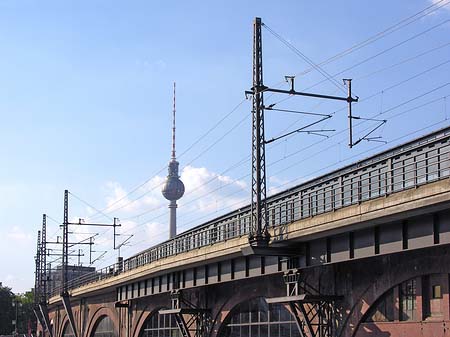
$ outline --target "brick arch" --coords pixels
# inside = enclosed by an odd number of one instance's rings
[[[354,325],[355,329],[351,332],[347,332],[349,336],[356,337],[359,330],[361,324],[366,317],[369,312],[377,302],[380,299],[390,290],[398,286],[402,283],[413,278],[420,277],[420,276],[429,275],[429,274],[416,273],[410,277],[405,277],[399,282],[389,286],[385,286],[386,290],[377,292],[374,296],[370,296],[370,303],[365,300],[366,304],[358,317],[357,323]],[[348,328],[352,323],[346,325],[346,331]],[[361,300],[357,303],[360,304]],[[348,336],[345,333],[344,336]]]
[[[238,305],[242,303],[248,302],[257,298],[263,297],[265,296],[255,296],[254,294],[250,294],[254,296],[249,296],[245,298],[233,296],[234,300],[225,302],[214,319],[213,324],[211,331],[211,336],[219,336],[224,328],[225,323],[230,316]],[[225,311],[228,313],[220,320],[218,316]],[[217,328],[217,333],[213,335],[213,333]]]
[[[357,333],[363,318],[378,299],[382,296],[389,290],[407,280],[418,277],[431,274],[450,273],[450,256],[448,253],[439,257],[428,255],[409,260],[402,259],[401,271],[391,265],[385,268],[384,272],[373,280],[360,294],[358,298],[354,299],[354,304],[351,308],[347,308],[348,312],[346,318],[342,324],[343,328],[338,335],[340,337],[355,337]]]
[[[90,337],[96,324],[102,317],[107,316],[113,321],[115,331],[119,332],[118,316],[116,311],[108,307],[101,307],[95,311],[89,320],[89,324],[88,325],[84,337]]]
[[[63,337],[63,333],[65,325],[69,322],[67,315],[67,314],[64,313],[64,314],[61,320],[61,324],[59,328],[58,335],[58,337]]]
[[[131,335],[131,336],[135,337],[139,337],[139,335],[143,326],[147,320],[161,309],[164,307],[162,306],[156,307],[151,310],[146,310],[151,306],[147,306],[141,313],[137,319],[137,323]]]
[[[272,297],[285,295],[285,287],[281,275],[277,274],[271,276],[267,283],[263,282],[255,283],[251,280],[246,284],[241,283],[235,289],[231,283],[229,286],[228,291],[224,291],[223,302],[219,303],[216,303],[215,314],[213,313],[210,337],[214,337],[218,336],[223,328],[223,324],[226,320],[234,308],[239,304],[260,297]],[[228,295],[232,293],[232,297]]]

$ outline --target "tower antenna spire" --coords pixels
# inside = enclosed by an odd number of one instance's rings
[[[175,141],[176,122],[176,83],[174,80],[173,87],[173,117],[172,136],[172,159],[175,159],[176,157],[175,150],[176,152]]]

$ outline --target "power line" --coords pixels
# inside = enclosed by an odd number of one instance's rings
[[[360,62],[353,66],[333,75],[332,76],[326,73],[324,76],[328,76],[334,77],[348,70],[358,66],[393,49],[438,27],[446,23],[450,20],[447,20],[443,22],[415,35],[410,38],[403,41],[395,45]],[[245,99],[237,105],[225,116],[220,120],[211,128],[204,134],[200,137],[186,150],[179,156],[181,157],[188,151],[197,144],[205,137],[216,128],[229,116],[234,112],[242,105]],[[155,175],[148,179],[143,183],[133,189],[125,195],[114,202],[100,212],[95,213],[88,218],[90,219],[94,218],[96,214],[102,213],[106,210],[110,208],[124,199],[129,195],[133,193],[142,187],[163,171],[165,170],[165,166],[157,172]],[[157,186],[148,191],[147,191],[139,196],[139,197],[117,208],[113,209],[108,212],[109,214],[114,211],[121,209],[130,204],[140,199],[156,188]],[[204,151],[198,156],[193,160],[195,160],[214,146],[210,146],[207,150]],[[309,89],[325,81],[321,81],[312,86],[307,89]],[[265,25],[266,28],[275,34],[275,32]],[[305,57],[301,52],[297,50],[297,52]],[[289,43],[280,36],[286,43],[290,45]],[[339,85],[338,88],[343,89]],[[444,4],[446,5],[450,2],[448,2]],[[292,44],[291,46],[296,49]],[[429,6],[430,8],[434,6]],[[222,139],[225,137],[223,135]],[[311,60],[308,61],[312,62]]]
[[[384,93],[388,91],[406,83],[421,76],[442,66],[446,64],[450,63],[450,59],[448,60],[433,66],[423,71],[413,75],[396,83],[384,88],[381,90],[367,96],[362,99],[359,100],[359,103],[362,103],[374,97]],[[282,133],[286,132],[289,128],[293,126],[301,120],[299,119],[298,119],[292,123],[286,128],[282,131]],[[331,115],[333,115],[340,111],[342,111],[346,108],[341,108],[331,113]],[[287,99],[285,99],[273,104],[274,105],[278,104],[285,100]],[[287,97],[290,98],[292,97]]]
[[[279,34],[265,24],[263,24],[263,28],[264,27],[274,36],[298,56],[306,62],[324,76],[326,80],[328,80],[340,90],[343,90],[345,94],[346,92],[340,83],[339,83],[327,72],[318,65],[316,64],[308,57],[298,49]]]
[[[91,204],[84,200],[80,197],[76,195],[72,192],[69,191],[69,194],[73,196],[73,197],[92,209],[108,218],[108,219],[113,220],[115,220],[114,219],[103,212],[104,211],[99,210],[95,207],[91,205]]]
[[[236,105],[233,109],[222,118],[206,132],[195,141],[185,150],[179,155],[179,159],[189,151],[214,130],[241,106],[246,100],[244,99]],[[102,210],[102,212],[110,208],[114,205],[123,200],[129,195],[133,193],[142,187],[153,179],[166,169],[166,167],[164,167],[151,177],[128,193],[107,207]],[[108,213],[119,210],[132,203],[140,199],[163,184],[162,183],[143,193],[136,198],[129,202],[117,208],[111,209]],[[214,144],[216,144],[233,130],[245,120],[243,119],[234,126],[232,128],[228,133],[223,136],[217,141]],[[200,154],[189,162],[191,163],[196,160],[213,147],[212,145],[205,150]],[[89,217],[93,219],[93,216]]]
[[[233,131],[245,121],[250,115],[251,114],[247,114],[240,120],[230,129],[224,134],[220,137],[203,151],[193,159],[186,164],[186,166],[190,165],[204,154],[207,152],[216,145]]]
[[[448,83],[437,87],[427,92],[405,101],[385,111],[384,113],[394,110],[404,105],[427,95],[440,89],[444,87],[450,83]],[[320,141],[300,150],[290,154],[281,159],[271,163],[268,165],[269,167],[290,157],[316,145],[323,142]],[[392,117],[394,117],[416,109],[432,103],[443,98],[442,97],[438,99],[428,102],[417,107],[412,108],[405,111]],[[165,215],[165,213],[149,219],[132,228],[135,229],[138,227],[148,223],[156,219]],[[206,195],[202,195],[184,204],[186,205],[190,204],[204,197]],[[295,165],[290,165],[289,167],[275,173],[275,175],[282,172],[289,168]],[[325,151],[329,149],[329,146],[324,150],[316,152],[316,155]],[[337,135],[343,133],[348,129],[344,129],[336,134]],[[357,126],[365,122],[363,121],[355,125]],[[212,193],[218,189],[216,189],[207,193]],[[236,179],[228,184],[238,181]],[[250,175],[248,174],[243,177],[239,178],[240,179],[244,178],[244,177]],[[379,114],[372,116],[375,117],[379,115]],[[305,158],[299,162],[303,162]],[[296,166],[299,163],[298,162],[295,164]],[[310,158],[310,156],[307,157]]]
[[[371,56],[349,67],[348,67],[341,71],[332,75],[333,78],[344,73],[365,63],[390,51],[411,41],[441,26],[450,22],[450,19],[448,19],[444,21],[427,29],[416,34],[402,41]],[[325,82],[325,80],[321,80],[313,85],[309,86],[306,90],[310,89],[316,86]]]
[[[440,97],[406,110],[394,115],[389,118],[392,119],[408,112],[410,112],[439,101],[448,96],[443,96],[445,97]],[[283,158],[271,163],[270,166],[278,163],[290,157],[316,145],[322,142],[321,141],[295,152],[288,155]],[[304,157],[296,162],[274,173],[276,175],[281,173],[296,166],[305,161],[306,157]],[[322,153],[327,150],[334,147],[339,145],[343,140],[341,140],[333,145],[329,146],[324,150],[317,151],[313,154],[307,157],[308,159]],[[343,133],[347,131],[347,128],[333,135],[336,136]],[[361,134],[371,128],[362,129]],[[361,125],[360,123],[355,126]],[[373,115],[376,117],[377,115]]]
[[[413,98],[403,102],[383,112],[384,113],[394,110],[402,106],[425,96],[431,93],[441,89],[450,83],[445,84],[437,87],[427,92],[421,94]],[[130,219],[137,218],[144,215],[162,208],[164,206],[159,206],[141,213],[135,216],[129,217],[124,219]],[[323,142],[326,140],[322,140],[315,143],[308,147],[295,152],[284,156],[283,160],[305,150],[310,147]],[[384,91],[390,90],[392,88],[407,82],[407,81],[417,77],[417,75],[414,75],[406,80],[402,80],[396,84],[384,89]],[[202,195],[183,205],[188,205],[196,201],[205,196],[206,195]],[[249,176],[249,173],[237,179],[232,181],[230,184],[241,180]],[[246,159],[240,161],[232,166],[240,166],[236,164],[248,162],[248,157],[247,156]],[[195,189],[196,190],[206,185],[210,182],[216,179],[210,179],[207,183],[203,184]],[[337,133],[329,137],[331,138],[341,133],[348,129],[346,129]],[[212,190],[207,193],[211,193],[217,191],[219,188]],[[360,122],[355,125],[356,128],[364,122]],[[371,117],[372,118],[379,116],[381,114],[378,114]],[[427,70],[428,72],[430,69],[434,69],[437,67],[435,66]],[[268,164],[269,167],[277,162]],[[423,74],[425,71],[420,73]]]
[[[450,83],[445,84],[437,87],[431,90],[414,97],[392,107],[382,113],[377,114],[372,116],[371,119],[387,112],[392,111],[411,102],[423,97],[431,93],[441,89],[446,86]],[[268,168],[269,167],[294,155],[307,149],[306,147],[300,150],[290,154],[284,157],[284,158],[268,164]],[[438,99],[428,102],[417,107],[412,108],[405,111],[399,114],[395,115],[396,116],[414,110],[442,99],[442,97]],[[246,173],[246,175],[230,182],[230,184],[242,179],[250,175]],[[188,204],[199,199],[205,195],[202,195],[195,199],[188,202]],[[317,144],[321,143],[326,140],[324,140],[315,143],[309,146],[309,148]],[[335,135],[340,134],[348,130],[346,128]],[[354,126],[359,126],[366,121],[362,121]],[[336,136],[334,135],[329,138]],[[211,191],[213,192],[218,189]],[[305,157],[302,161],[306,159]],[[392,118],[395,116],[391,117]]]
[[[443,7],[449,5],[450,1],[440,0],[412,15],[383,30],[360,42],[337,54],[319,63],[318,66],[322,66],[330,63],[335,61],[368,45],[413,23]],[[298,74],[299,76],[304,75],[315,69],[312,67]]]
[[[305,176],[311,175],[312,173],[316,173],[332,167],[336,165],[357,157],[362,154],[366,154],[367,150],[354,155],[348,157],[342,160],[340,160],[332,164],[326,166],[319,169],[315,169],[310,173]],[[419,130],[409,133],[406,135],[397,138],[386,143],[391,143],[399,140],[426,129],[439,124],[445,121],[445,119],[435,123],[434,123]],[[184,228],[191,223],[210,216],[212,213],[208,213],[192,220],[184,224],[183,224],[182,228]],[[303,177],[294,179],[279,186],[278,188],[283,186],[290,185],[296,181],[300,179],[304,179],[304,175]],[[383,145],[379,145],[367,151],[372,151],[386,145],[384,143]],[[156,238],[165,234],[165,231],[155,236]],[[243,200],[237,202],[234,204],[239,204],[243,202],[244,198]],[[329,149],[328,148],[321,151],[322,152]],[[141,231],[136,233],[144,232],[144,230]],[[226,209],[225,207],[221,210]],[[147,220],[146,224],[149,222]],[[295,164],[298,165],[298,162]],[[228,208],[232,206],[226,207]],[[216,213],[217,211],[213,212]]]
[[[367,78],[382,72],[414,60],[426,55],[437,50],[441,49],[450,45],[450,42],[447,42],[447,43],[434,47],[423,52],[407,58],[397,63],[388,66],[383,68],[355,78],[355,80],[359,80]]]
[[[449,2],[441,3],[445,0],[442,0],[437,3],[430,6],[408,18],[404,19],[399,23],[386,29],[386,30],[373,36],[362,42],[348,49],[317,65],[308,58],[296,48],[266,25],[264,25],[273,35],[279,38],[282,42],[286,44],[308,63],[318,70],[329,80],[331,80],[341,91],[342,87],[335,82],[337,81],[333,78],[337,75],[347,70],[345,70],[332,76],[325,72],[320,66],[328,63],[349,54],[350,49],[351,50],[359,49],[368,44],[368,41],[372,41],[375,37],[378,39],[386,35],[386,32],[390,31],[394,28],[410,19],[418,16],[417,18],[409,23],[409,24],[420,19],[419,13],[427,13],[427,16],[430,12],[428,10],[440,4],[435,10],[447,5]],[[178,156],[181,157],[191,149],[210,133],[219,126],[219,125],[242,105],[245,100],[244,99],[205,133],[201,136],[183,152]],[[153,175],[142,183],[134,188],[125,195],[95,214],[89,217],[91,220],[95,215],[100,213],[105,214],[104,212],[124,199],[131,194],[135,192],[145,185],[155,177],[165,170],[164,166]],[[139,196],[137,200],[143,197],[146,193]],[[401,26],[395,30],[397,30],[405,26]],[[437,27],[437,26],[430,28],[433,29]],[[115,210],[111,210],[110,213]],[[378,55],[372,57],[380,56]],[[358,66],[360,63],[355,66]]]
[[[234,125],[226,132],[214,142],[199,154],[196,157],[186,164],[186,166],[190,165],[216,145],[244,122],[249,116],[249,115],[250,114],[246,115]],[[146,195],[150,192],[154,190],[157,186],[142,194],[137,198],[130,202],[120,206],[119,208],[115,208],[114,211],[115,211],[119,210],[132,203],[138,200]],[[135,216],[129,217],[127,218],[123,218],[123,220],[126,220],[138,217],[148,213],[153,210],[152,208],[152,210],[144,212]],[[158,185],[161,187],[162,183]],[[242,104],[240,102],[239,106]],[[156,209],[159,208],[158,206]]]

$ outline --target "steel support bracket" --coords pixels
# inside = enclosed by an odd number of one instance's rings
[[[115,302],[115,308],[127,308],[131,305],[130,304],[128,300],[124,301],[121,301]]]
[[[47,305],[43,303],[39,304],[39,309],[42,316],[42,318],[44,322],[46,330],[49,332],[49,336],[52,337],[53,337],[53,332],[51,328],[50,327],[50,322],[49,318]],[[41,320],[41,324],[42,326],[42,322]],[[44,325],[43,326],[44,328]]]
[[[70,326],[71,325],[74,336],[74,337],[78,337],[78,336],[76,328],[75,321],[70,302],[70,296],[67,292],[62,294],[61,293],[61,297],[63,304],[65,310],[69,321]]]
[[[172,308],[170,309],[163,309],[159,310],[159,314],[170,314],[174,315],[177,325],[180,330],[183,337],[205,337],[209,335],[210,323],[210,310],[201,308],[198,307],[183,298],[180,290],[174,290],[170,293]]]
[[[40,324],[41,325],[43,330],[45,331],[47,329],[45,321],[43,318],[39,308],[39,306],[35,306],[37,307],[33,308],[33,311],[37,320]]]
[[[269,247],[254,246],[250,245],[245,247],[241,248],[241,251],[244,256],[256,255],[267,256],[279,256],[290,257],[299,256],[305,254],[301,248],[289,247],[284,247],[268,246]]]
[[[283,277],[286,285],[286,297],[266,298],[267,304],[274,304],[281,303],[288,304],[296,322],[298,328],[302,337],[332,337],[335,326],[334,321],[334,302],[344,299],[342,296],[320,294],[317,290],[307,284],[301,277],[299,269],[291,269],[285,273]]]

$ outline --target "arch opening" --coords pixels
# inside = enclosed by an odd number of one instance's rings
[[[99,318],[94,327],[90,336],[91,337],[117,337],[117,333],[116,333],[114,328],[114,324],[111,318],[110,317],[105,315]]]
[[[161,314],[157,311],[152,315],[148,317],[143,325],[139,334],[139,337],[182,337],[181,332],[176,322],[174,314]]]
[[[449,274],[445,273],[437,273],[435,274],[426,274],[414,277],[403,281],[391,287],[375,299],[370,306],[363,314],[352,336],[372,336],[403,335],[407,336],[412,335],[417,331],[421,331],[423,336],[432,336],[441,334],[442,327],[450,323],[448,319]]]
[[[283,304],[267,304],[263,297],[260,297],[238,304],[230,313],[225,320],[217,337],[300,337],[300,333],[296,324],[295,319],[291,312]]]
[[[67,321],[64,326],[63,330],[62,337],[75,337],[75,336],[73,332],[72,326],[70,325],[69,321]]]

